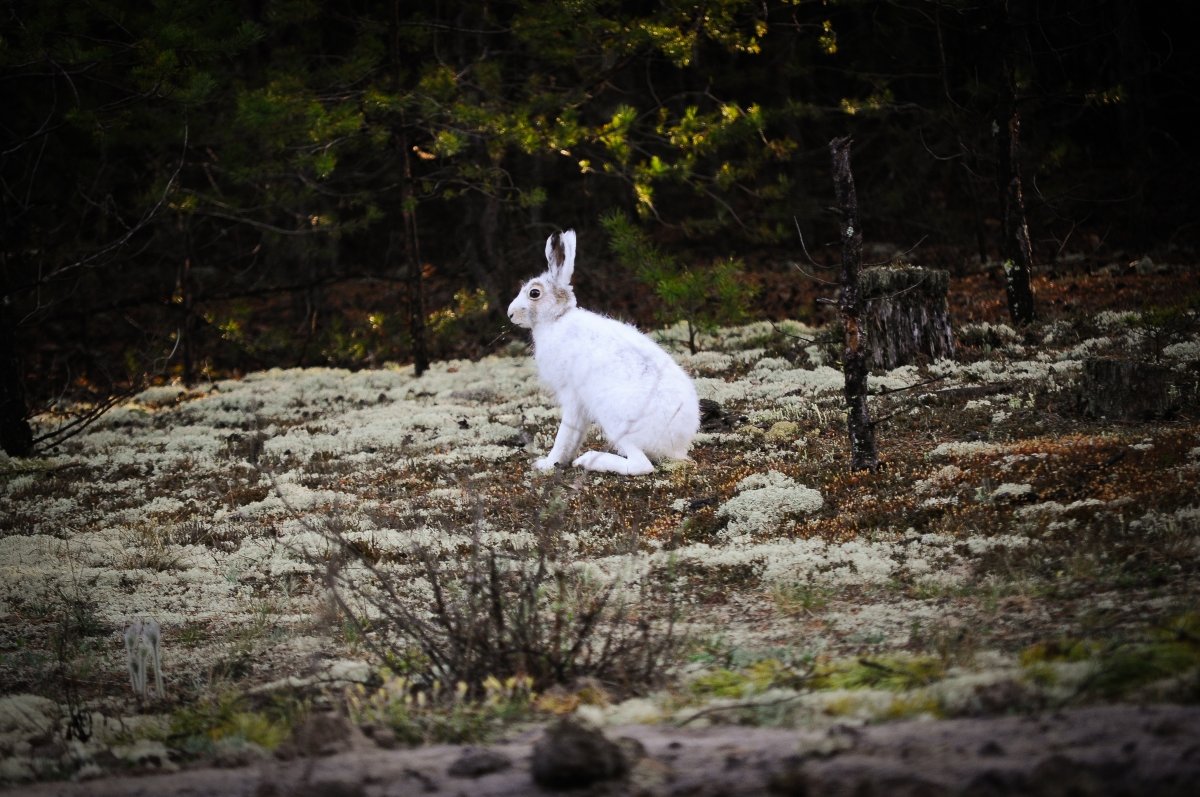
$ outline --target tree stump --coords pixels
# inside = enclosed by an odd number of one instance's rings
[[[868,305],[865,317],[869,354],[869,364],[872,369],[888,370],[913,362],[922,355],[932,360],[954,357],[955,349],[947,302],[949,275],[947,271],[911,266],[885,266],[866,269],[861,274],[862,291]]]
[[[1163,365],[1116,358],[1092,358],[1084,361],[1080,400],[1082,412],[1087,416],[1127,420],[1149,420],[1175,417],[1182,411],[1200,409],[1200,380],[1194,375],[1182,372]]]

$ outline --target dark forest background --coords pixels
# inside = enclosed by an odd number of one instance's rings
[[[640,321],[661,320],[661,307],[689,307],[674,291],[761,284],[772,274],[806,280],[786,263],[803,259],[797,226],[817,260],[837,256],[828,142],[852,135],[861,217],[868,240],[908,249],[914,262],[960,270],[1000,257],[1004,124],[1015,107],[1021,119],[1020,159],[1036,262],[1080,257],[1099,263],[1145,255],[1183,262],[1197,241],[1197,162],[1189,120],[1197,99],[1197,55],[1181,25],[1183,3],[1047,2],[695,0],[691,2],[495,1],[162,0],[147,3],[9,0],[0,13],[0,296],[0,418],[6,450],[16,453],[27,439],[13,423],[66,397],[113,395],[157,379],[197,379],[276,365],[362,365],[480,354],[498,345],[505,307],[520,280],[541,269],[544,237],[562,227],[579,229],[583,304]],[[729,296],[751,314],[805,318],[814,311],[761,291]],[[699,281],[651,280],[617,256],[640,248]]]

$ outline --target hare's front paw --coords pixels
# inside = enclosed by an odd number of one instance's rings
[[[649,474],[654,470],[653,465],[642,451],[632,451],[628,457],[612,453],[599,451],[588,451],[576,458],[573,463],[574,466],[593,471],[608,472],[632,476]]]
[[[534,468],[540,471],[552,470],[555,466],[555,461],[547,457],[537,459],[534,463]]]
[[[602,452],[596,451],[588,451],[578,456],[571,465],[589,470],[601,470],[600,463],[604,461],[605,456]]]

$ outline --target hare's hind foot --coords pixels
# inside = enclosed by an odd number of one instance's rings
[[[573,465],[594,471],[611,472],[626,475],[644,475],[653,472],[654,468],[651,462],[642,451],[638,450],[628,451],[627,456],[597,451],[588,451],[578,457],[573,461]]]

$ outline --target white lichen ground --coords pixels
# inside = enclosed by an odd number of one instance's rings
[[[53,628],[66,606],[87,606],[101,630],[89,669],[91,706],[110,717],[138,712],[128,686],[121,631],[134,616],[153,616],[163,625],[168,700],[184,701],[214,688],[258,688],[289,678],[363,679],[367,653],[341,637],[329,610],[320,563],[329,524],[400,573],[414,545],[459,558],[475,538],[493,546],[527,546],[552,503],[568,559],[600,578],[626,579],[669,567],[680,573],[689,633],[736,651],[779,649],[829,655],[909,650],[936,639],[970,639],[962,672],[938,688],[972,690],[979,679],[1009,678],[1017,660],[1004,641],[1032,636],[1021,624],[1079,629],[1052,601],[998,585],[995,562],[1040,548],[1045,537],[1073,533],[1115,518],[1133,533],[1161,536],[1174,552],[1160,587],[1126,595],[1104,588],[1096,608],[1171,611],[1196,592],[1200,502],[1161,513],[1132,506],[1118,495],[1055,498],[1020,480],[995,480],[991,474],[1036,472],[1039,431],[1052,421],[1036,404],[1073,391],[1084,357],[1144,343],[1123,317],[1095,318],[1100,336],[1082,340],[1053,325],[1034,346],[1006,327],[969,330],[999,344],[984,359],[905,367],[871,379],[873,388],[895,392],[875,406],[908,436],[894,448],[886,424],[879,436],[884,459],[908,463],[913,513],[879,517],[852,535],[832,533],[840,513],[858,512],[872,499],[869,479],[847,493],[840,371],[824,363],[821,347],[797,345],[766,323],[731,329],[703,341],[705,352],[676,356],[695,377],[699,393],[747,419],[733,430],[699,434],[691,463],[670,463],[642,480],[581,473],[535,474],[530,463],[550,447],[559,411],[539,388],[524,345],[476,362],[441,362],[418,380],[406,366],[355,372],[331,369],[273,370],[196,387],[156,386],[115,409],[51,454],[31,461],[0,460],[0,621],[4,643],[0,675],[24,701],[0,711],[0,746],[11,754],[27,736],[35,694],[55,699]],[[1190,426],[1189,453],[1155,478],[1194,485],[1200,472],[1200,438]],[[865,694],[812,696],[802,710],[819,713],[824,702],[841,700],[842,714],[873,716],[881,710]],[[985,528],[958,527],[951,520],[963,507],[995,507],[997,521]],[[1183,366],[1200,356],[1191,339],[1162,353]],[[958,388],[988,388],[948,409],[945,398]],[[783,323],[784,333],[811,337],[814,331]],[[981,611],[991,625],[987,634],[977,625]]]

